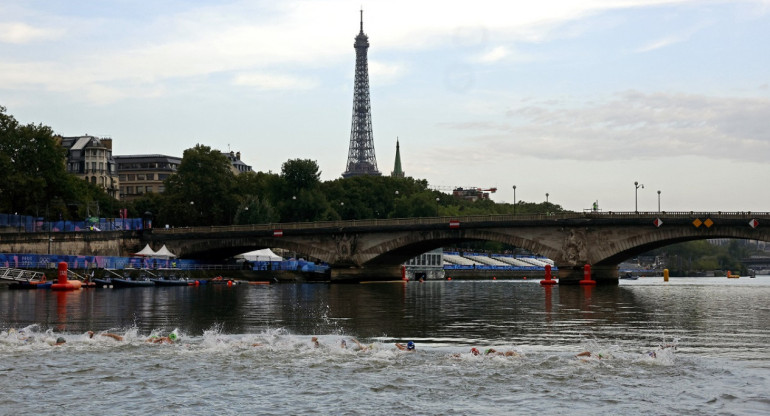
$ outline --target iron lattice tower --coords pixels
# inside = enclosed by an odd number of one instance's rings
[[[355,40],[354,47],[356,51],[356,58],[352,123],[346,171],[341,175],[345,178],[362,175],[381,175],[377,168],[372,129],[368,71],[367,53],[369,46],[368,36],[363,33],[363,12],[361,9],[360,31]]]

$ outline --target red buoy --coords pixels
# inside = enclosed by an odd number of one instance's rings
[[[556,281],[552,279],[551,273],[551,269],[552,269],[550,264],[546,264],[545,269],[545,280],[540,280],[540,284],[545,286],[550,285],[556,284],[557,282]]]
[[[579,281],[580,286],[581,285],[596,285],[596,281],[592,280],[591,277],[591,266],[587,263],[584,267],[584,279]]]
[[[52,284],[51,287],[52,290],[77,290],[81,289],[82,283],[81,281],[69,281],[67,277],[68,264],[65,262],[60,262],[58,265],[57,283]]]

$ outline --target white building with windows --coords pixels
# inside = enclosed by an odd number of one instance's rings
[[[66,171],[104,189],[113,198],[119,199],[119,179],[115,162],[112,153],[112,138],[99,138],[88,135],[69,137],[56,136],[56,138],[67,151]]]

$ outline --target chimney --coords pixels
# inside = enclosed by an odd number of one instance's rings
[[[236,154],[236,160],[240,160],[241,158],[241,154],[242,153],[238,152]]]
[[[101,141],[102,145],[109,150],[112,150],[112,139],[110,138],[102,138]]]

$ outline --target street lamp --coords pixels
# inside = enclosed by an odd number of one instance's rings
[[[634,183],[635,187],[635,212],[638,213],[638,189],[640,188],[644,189],[644,185],[643,184],[639,184],[636,180]]]
[[[439,204],[440,198],[438,197],[435,198],[436,204],[436,217],[440,216],[439,215]]]
[[[516,190],[517,186],[515,185],[512,186],[513,190],[514,197],[513,206],[513,212],[515,215],[516,201]]]
[[[657,191],[658,197],[658,212],[661,212],[660,199],[661,191],[659,190]]]

